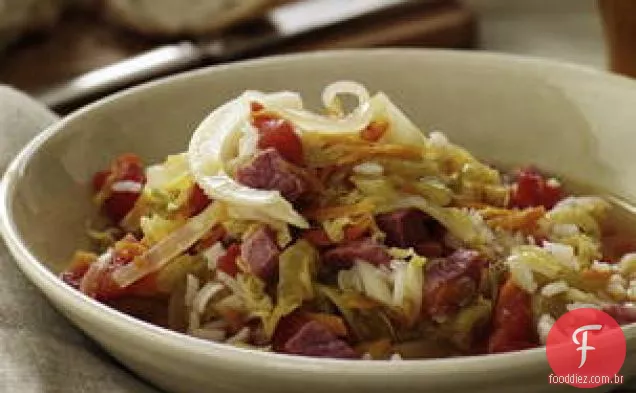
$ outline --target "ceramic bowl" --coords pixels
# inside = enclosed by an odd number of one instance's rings
[[[82,109],[43,132],[23,150],[8,169],[0,193],[0,227],[8,245],[21,269],[46,295],[57,308],[121,362],[142,377],[172,392],[363,392],[542,392],[559,391],[563,386],[548,385],[549,368],[543,348],[514,353],[452,359],[391,362],[325,360],[256,352],[202,341],[135,320],[82,295],[61,282],[56,276],[76,248],[85,246],[85,221],[96,212],[88,197],[90,176],[122,152],[137,152],[147,162],[157,162],[169,154],[183,151],[196,125],[213,108],[249,88],[268,91],[295,90],[317,103],[322,88],[334,80],[349,79],[364,83],[371,91],[384,90],[422,129],[441,129],[455,142],[465,146],[481,158],[506,165],[534,163],[544,169],[636,202],[636,129],[636,82],[582,67],[546,61],[485,53],[418,50],[374,50],[330,52],[276,57],[205,69],[168,78],[117,94]],[[636,374],[636,325],[624,328],[628,343],[627,361],[622,371],[625,376]]]

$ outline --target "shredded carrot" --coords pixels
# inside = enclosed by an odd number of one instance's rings
[[[259,103],[254,101],[255,102],[250,102],[250,106],[251,112],[256,113],[254,112],[259,112],[265,109],[263,105]]]
[[[383,137],[388,129],[389,124],[385,121],[373,121],[363,130],[360,135],[362,139],[372,142],[376,142]]]
[[[86,267],[90,265],[98,259],[98,257],[95,253],[82,251],[76,251],[72,259],[70,266],[67,270],[72,270],[76,268]]]
[[[491,207],[481,210],[481,213],[488,225],[492,227],[512,231],[520,231],[524,233],[532,233],[536,227],[539,220],[544,216],[546,212],[543,206],[533,207],[522,210],[495,208]]]
[[[336,160],[335,165],[342,165],[353,164],[355,163],[377,158],[391,158],[409,160],[417,160],[422,158],[422,153],[421,149],[415,147],[400,145],[385,144],[379,145],[356,146],[355,149],[343,149],[343,155]]]
[[[330,330],[331,332],[340,337],[345,337],[348,335],[348,331],[343,319],[338,316],[330,314],[324,313],[303,313],[309,319],[318,322]]]
[[[135,239],[132,235],[128,235],[114,244],[114,248],[115,252],[122,258],[130,260],[144,254],[147,251],[148,247]]]
[[[362,139],[361,139],[359,135],[351,134],[328,134],[308,133],[303,136],[303,140],[304,144],[311,146],[320,147],[324,148],[336,145],[356,145],[356,146],[369,144],[368,142]]]
[[[302,212],[305,217],[311,219],[315,219],[321,221],[341,217],[359,215],[368,213],[372,213],[376,205],[368,199],[365,199],[357,203],[350,205],[345,205],[331,206],[319,208],[313,208]]]
[[[580,272],[580,277],[583,282],[590,282],[588,283],[596,282],[596,283],[600,282],[605,283],[608,281],[612,274],[610,271],[600,271],[589,269]],[[605,285],[600,285],[603,286]]]

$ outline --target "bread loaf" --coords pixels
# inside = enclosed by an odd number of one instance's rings
[[[105,0],[106,13],[111,19],[119,24],[143,34],[166,37],[173,36],[188,36],[208,34],[221,30],[231,25],[244,20],[260,16],[265,10],[282,0]]]

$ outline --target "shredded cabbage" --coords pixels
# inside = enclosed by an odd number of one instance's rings
[[[609,203],[603,199],[598,197],[570,197],[561,201],[552,209],[547,213],[545,225],[549,227],[558,224],[572,224],[576,226],[585,233],[595,238],[599,238],[601,233],[599,223],[606,215],[610,207]]]
[[[376,267],[364,261],[358,260],[353,267],[361,281],[364,293],[369,297],[387,305],[392,305],[392,296],[390,286],[386,276]]]
[[[468,351],[473,347],[475,336],[481,328],[490,323],[492,310],[492,302],[481,297],[473,304],[462,308],[454,318],[451,323],[451,340],[456,346],[464,351]]]
[[[190,274],[197,276],[202,275],[205,270],[205,262],[202,257],[184,254],[175,258],[158,272],[156,281],[159,291],[166,293],[171,293],[178,284],[184,281],[187,275]]]
[[[345,228],[353,222],[349,216],[345,216],[332,219],[323,220],[321,224],[324,230],[330,240],[336,243],[342,242],[345,237]]]
[[[182,218],[166,219],[157,214],[154,214],[149,217],[142,217],[140,221],[140,225],[143,232],[145,240],[150,244],[155,244],[166,237],[185,224],[186,220]]]
[[[513,280],[518,286],[524,289],[528,292],[532,293],[538,288],[532,273],[538,273],[551,280],[555,280],[562,272],[569,270],[555,256],[546,250],[540,247],[528,245],[523,245],[512,248],[510,255],[505,262],[509,269]]]
[[[264,332],[270,338],[280,319],[301,306],[304,301],[310,300],[314,298],[313,282],[317,269],[316,265],[318,258],[318,252],[306,241],[300,240],[286,249],[279,257],[279,279],[277,293],[276,305],[268,318],[264,320]]]
[[[251,317],[260,318],[265,324],[269,319],[273,309],[272,301],[265,291],[266,283],[254,275],[248,274],[238,274],[236,279],[239,289],[239,295],[242,300],[245,309]]]
[[[189,178],[191,184],[190,171],[186,153],[180,153],[182,154],[168,156],[164,163],[150,166],[146,169],[146,176],[147,180],[146,185],[149,189],[166,190],[180,188],[182,182],[187,181]]]

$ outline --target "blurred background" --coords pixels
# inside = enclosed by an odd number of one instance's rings
[[[66,112],[116,90],[161,76],[207,65],[273,54],[313,50],[361,47],[392,47],[399,46],[457,48],[471,50],[489,50],[559,59],[600,68],[608,66],[602,19],[613,2],[630,3],[635,14],[634,0],[272,0],[0,0],[0,83],[14,86],[35,96],[59,112]]]

